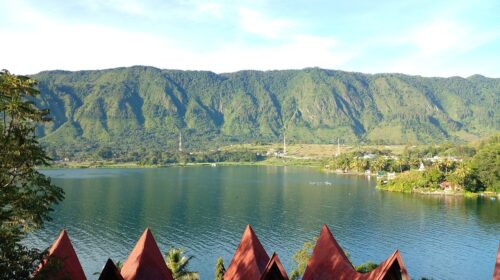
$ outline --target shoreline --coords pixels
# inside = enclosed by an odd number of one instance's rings
[[[401,193],[415,194],[427,196],[452,196],[473,198],[474,197],[484,197],[495,198],[500,200],[500,193],[497,193],[489,191],[477,192],[477,193],[462,191],[431,190],[412,190],[411,192],[407,192],[387,189],[382,186],[378,184],[378,180],[375,178],[377,181],[376,189],[379,190],[388,192]],[[373,177],[377,177],[372,173],[371,175],[367,175],[363,172],[350,171],[346,172],[338,172],[337,170],[333,170],[324,168],[321,170],[326,173],[331,173],[339,175],[353,175],[367,177],[369,181]]]
[[[377,183],[376,189],[383,191],[389,192],[400,193],[414,194],[426,196],[448,196],[465,197],[469,198],[482,197],[486,197],[500,199],[500,193],[491,192],[487,191],[483,192],[477,192],[477,193],[461,191],[457,192],[453,192],[442,190],[433,190],[435,191],[426,190],[406,192],[386,189],[382,187],[380,187]]]
[[[256,161],[222,162],[204,162],[182,163],[160,164],[155,165],[147,164],[142,164],[135,162],[126,162],[120,163],[109,161],[99,161],[75,162],[55,163],[47,167],[37,167],[41,170],[52,169],[75,169],[98,168],[157,168],[180,167],[205,166],[280,166],[298,166],[319,168],[323,165],[320,160],[289,158],[284,159],[282,158],[270,158],[262,161]]]

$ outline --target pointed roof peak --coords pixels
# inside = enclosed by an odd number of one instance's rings
[[[128,257],[124,263],[121,272],[122,275],[125,280],[146,279],[164,279],[173,280],[172,274],[167,267],[161,253],[153,236],[152,231],[148,228],[146,228]]]
[[[98,280],[124,280],[113,261],[109,258],[108,259],[100,275]]]
[[[246,234],[255,235],[256,237],[256,234],[254,230],[251,226],[250,224],[247,224],[244,231],[244,235]]]
[[[250,225],[247,225],[234,255],[224,277],[226,279],[259,279],[266,266],[269,261],[269,257],[266,252],[255,233]]]
[[[143,241],[143,242],[147,242],[147,240],[151,240],[155,242],[156,243],[155,239],[154,238],[153,234],[149,227],[147,227],[144,231],[140,238],[139,238],[138,242]]]
[[[59,234],[57,238],[54,242],[49,250],[49,254],[51,253],[61,245],[59,244],[64,244],[68,243],[73,247],[69,238],[69,234],[68,233],[64,228]]]
[[[260,279],[263,280],[287,280],[289,279],[285,269],[284,268],[278,256],[274,251]]]
[[[324,224],[322,228],[322,230],[316,244],[317,248],[318,247],[332,246],[335,252],[338,252],[343,258],[343,259],[349,263],[352,268],[352,265],[349,259],[346,255],[343,249],[337,241],[330,230],[326,224]]]
[[[345,275],[346,279],[353,279],[358,274],[345,254],[342,248],[335,239],[332,234],[327,225],[323,225],[322,229],[318,238],[312,254],[305,271],[302,280],[317,279],[329,279],[333,275]]]
[[[395,278],[410,279],[403,261],[399,250],[395,250],[387,259],[380,263],[378,267],[371,271],[367,273],[361,274],[365,279],[370,279],[379,280],[388,278],[391,279]]]
[[[54,242],[49,250],[48,254],[47,259],[44,260],[39,268],[39,271],[42,271],[44,267],[50,266],[50,263],[55,261],[60,263],[61,269],[57,275],[56,279],[67,277],[74,279],[86,279],[83,269],[80,263],[72,244],[67,231],[64,228],[60,233],[58,237]]]
[[[252,238],[250,239],[255,240],[260,243],[256,234],[252,227],[249,225],[247,225],[242,236],[242,240],[246,238]]]

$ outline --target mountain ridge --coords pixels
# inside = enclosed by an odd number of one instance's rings
[[[499,130],[498,105],[500,98],[500,79],[475,75],[468,77],[431,78],[393,73],[368,74],[308,67],[301,70],[247,70],[219,74],[209,71],[183,70],[168,70],[145,66],[134,66],[100,70],[64,71],[43,71],[31,77],[39,81],[40,94],[39,105],[50,109],[54,122],[36,129],[43,143],[50,147],[71,147],[81,151],[90,151],[104,145],[117,147],[129,150],[139,147],[150,149],[175,149],[180,131],[186,139],[185,147],[203,147],[209,144],[215,146],[233,143],[278,141],[285,130],[289,141],[307,143],[331,143],[335,137],[349,143],[382,143],[395,144],[430,143],[444,141],[460,142],[490,135]]]
[[[33,74],[26,74],[26,76],[35,76],[46,73],[71,73],[86,72],[105,71],[122,69],[133,68],[141,68],[139,67],[150,68],[165,71],[190,72],[205,72],[212,73],[217,75],[232,74],[240,72],[260,72],[264,73],[268,72],[291,71],[301,71],[309,69],[316,69],[321,70],[342,72],[346,73],[368,75],[366,76],[375,75],[401,75],[410,77],[429,78],[443,79],[454,78],[470,79],[474,77],[492,79],[500,79],[500,77],[491,77],[476,73],[466,77],[458,75],[448,76],[429,76],[417,74],[408,74],[400,72],[383,72],[371,73],[356,71],[352,71],[336,69],[331,69],[313,66],[303,68],[283,69],[270,69],[266,70],[250,69],[243,69],[230,72],[217,72],[210,70],[195,70],[185,69],[163,68],[155,66],[142,65],[138,64],[139,65],[123,66],[98,69],[67,70],[63,69],[44,70]]]

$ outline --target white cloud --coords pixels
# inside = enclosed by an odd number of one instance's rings
[[[0,31],[0,37],[10,38],[9,43],[0,45],[0,59],[3,68],[8,68],[12,73],[29,74],[44,70],[59,69],[68,70],[99,69],[135,65],[149,65],[161,68],[201,70],[210,70],[218,72],[228,72],[246,69],[268,70],[273,69],[294,69],[315,66],[327,68],[338,68],[352,57],[352,53],[341,52],[335,49],[336,41],[330,38],[300,35],[281,45],[266,47],[250,47],[238,44],[231,44],[211,52],[200,53],[189,49],[181,43],[152,35],[143,33],[133,32],[93,25],[76,25],[68,26],[56,24],[45,23],[41,29],[22,32],[14,32]]]
[[[78,70],[85,69],[98,69],[138,64],[156,65],[166,51],[171,56],[176,56],[174,50],[182,48],[174,46],[175,44],[164,39],[159,39],[150,35],[119,30],[90,25],[66,26],[45,26],[43,31],[17,32],[0,32],[0,36],[10,38],[9,43],[0,46],[0,61],[2,61],[2,67],[9,69],[13,72],[31,74],[42,70],[53,69]]]
[[[333,39],[320,37],[299,35],[295,37],[290,41],[279,46],[267,47],[250,47],[239,45],[230,45],[219,51],[203,55],[203,57],[199,57],[200,65],[202,69],[214,69],[218,72],[229,72],[244,69],[270,70],[285,69],[297,69],[316,66],[326,68],[338,68],[354,56],[354,54],[349,52],[342,52],[335,49],[336,41]]]
[[[411,33],[407,38],[403,37],[403,39],[417,46],[420,52],[425,55],[431,55],[443,52],[448,52],[451,50],[464,51],[472,47],[476,44],[473,39],[470,30],[465,26],[461,25],[453,21],[439,20],[418,28]]]
[[[273,18],[266,16],[260,12],[252,9],[245,8],[241,8],[239,11],[240,19],[240,23],[241,27],[244,31],[259,35],[268,38],[276,38],[283,34],[286,31],[296,26],[294,22],[287,19]]]
[[[500,38],[500,31],[490,31],[483,29],[479,29],[460,21],[440,18],[440,19],[431,21],[415,26],[402,35],[384,38],[380,38],[364,46],[362,52],[368,53],[370,49],[375,47],[380,48],[384,47],[403,51],[401,53],[388,56],[384,64],[374,66],[370,69],[362,71],[377,72],[396,72],[408,74],[431,76],[450,76],[459,75],[465,77],[477,73],[482,69],[486,69],[487,66],[477,61],[465,61],[464,57],[470,54],[477,52],[477,49]]]
[[[227,72],[245,69],[255,69],[259,70],[299,68],[315,66],[327,68],[338,68],[352,57],[352,53],[338,51],[336,39],[326,37],[289,34],[273,45],[253,47],[235,42],[222,42],[222,47],[201,53],[183,42],[164,36],[91,24],[69,24],[52,19],[22,5],[17,5],[17,12],[24,11],[25,18],[20,20],[27,28],[15,30],[0,27],[0,38],[10,38],[6,43],[0,44],[0,54],[1,68],[9,69],[12,73],[30,74],[45,70],[59,69],[68,70],[99,69],[135,65],[149,65],[161,68],[201,70],[210,70],[218,72]],[[291,24],[281,20],[270,20],[273,27],[266,31],[261,30],[268,19],[263,18],[262,27],[252,29],[256,32],[263,32],[267,36],[277,36]],[[215,5],[207,5],[206,11],[215,12],[219,7]],[[254,14],[254,19],[262,17],[258,14]]]

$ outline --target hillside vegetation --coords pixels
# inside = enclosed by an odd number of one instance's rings
[[[105,70],[69,72],[65,71],[48,71],[32,76],[39,81],[40,94],[39,105],[50,109],[53,121],[36,131],[54,157],[89,155],[105,148],[115,153],[129,152],[148,153],[177,149],[179,133],[183,136],[184,149],[214,149],[220,145],[261,142],[267,143],[280,141],[284,131],[290,143],[332,143],[338,138],[343,143],[401,144],[435,143],[444,141],[463,142],[494,134],[500,127],[498,104],[500,100],[500,79],[492,79],[476,75],[468,78],[427,78],[397,74],[377,74],[373,75],[311,68],[300,70],[266,71],[242,71],[234,73],[220,74],[204,71],[187,71],[163,70],[151,67],[138,66]]]

